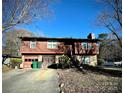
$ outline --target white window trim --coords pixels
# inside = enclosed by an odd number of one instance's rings
[[[30,48],[34,48],[36,48],[36,41],[30,41]],[[33,47],[32,46],[32,44],[35,44],[35,46]]]
[[[55,41],[48,41],[47,44],[47,48],[50,49],[57,49],[57,46],[56,48],[52,46],[55,44],[55,45],[59,44]],[[51,47],[48,46],[51,45]]]

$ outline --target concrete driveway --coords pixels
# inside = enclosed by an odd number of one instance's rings
[[[9,72],[5,73],[2,74],[2,93],[59,93],[58,84],[58,76],[56,70],[52,69],[43,70],[39,69],[33,70],[34,69],[27,70],[29,69],[23,69],[21,70],[13,70]]]

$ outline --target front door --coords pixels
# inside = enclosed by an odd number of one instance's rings
[[[46,68],[51,65],[51,64],[55,62],[55,57],[53,56],[45,56],[44,55],[43,60],[42,68]]]

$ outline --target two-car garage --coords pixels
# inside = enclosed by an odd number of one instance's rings
[[[55,62],[55,56],[47,55],[24,55],[22,56],[23,64],[23,68],[46,68],[50,65]]]

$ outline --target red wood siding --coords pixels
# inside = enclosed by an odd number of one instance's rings
[[[47,46],[47,41],[36,41],[36,48],[30,48],[30,41],[22,41],[22,44],[20,50],[21,53],[34,53],[32,54],[39,53],[43,54],[41,53],[50,54],[48,53],[53,54],[63,54],[63,52],[61,52],[57,49],[48,49]]]
[[[99,48],[97,44],[95,43],[89,43],[88,42],[87,47],[88,48],[85,48],[81,45],[81,42],[76,42],[74,43],[75,49],[75,54],[99,54]],[[90,47],[88,45],[91,44],[92,48],[90,50],[88,47]]]
[[[68,45],[69,46],[71,45],[71,47],[67,47],[66,48],[67,45],[65,45],[64,44],[64,42],[58,42],[58,46],[59,45],[57,49],[51,49],[47,48],[47,41],[36,41],[36,48],[30,48],[30,41],[22,41],[21,47],[20,48],[20,52],[23,53],[38,54],[36,53],[43,54],[64,54],[65,51],[63,49],[69,50],[69,49],[75,52],[72,53],[77,54],[99,54],[99,48],[97,44],[95,43],[91,43],[89,42],[87,43],[93,45],[92,46],[92,48],[91,49],[87,48],[86,49],[82,47],[81,42],[74,42],[72,43],[71,41],[70,45]],[[63,47],[62,49],[63,45],[65,46],[64,49]],[[84,42],[86,43],[88,42]],[[74,48],[73,46],[74,44]]]

